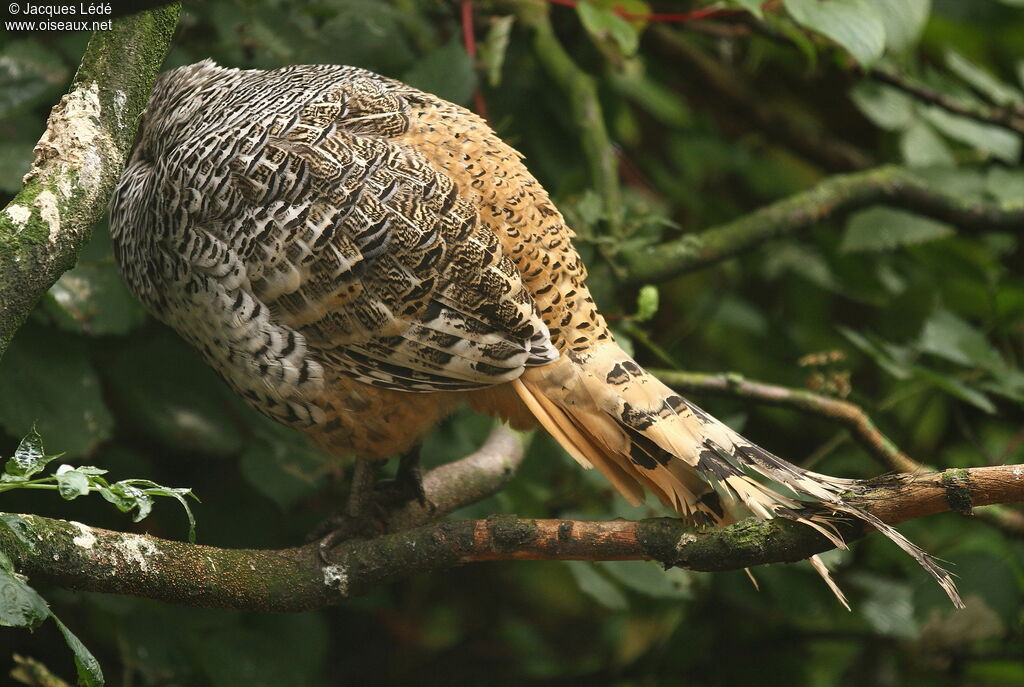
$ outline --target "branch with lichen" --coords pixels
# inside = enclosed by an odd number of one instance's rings
[[[500,427],[477,453],[427,474],[424,483],[428,503],[440,504],[433,510],[412,503],[399,506],[384,518],[389,527],[410,527],[366,539],[350,538],[323,552],[318,543],[280,550],[224,549],[93,528],[82,524],[28,515],[16,516],[16,529],[0,529],[0,548],[29,579],[76,589],[134,595],[186,605],[272,611],[296,611],[335,604],[411,575],[479,561],[512,560],[653,560],[691,570],[722,571],[769,563],[797,561],[834,546],[812,529],[787,520],[746,520],[722,529],[694,529],[675,519],[597,522],[554,519],[521,519],[511,515],[475,520],[421,523],[502,488],[523,455],[521,438]],[[1024,465],[949,470],[929,475],[896,475],[864,482],[844,497],[892,524],[948,510],[969,513],[973,506],[1024,501]],[[846,541],[857,539],[869,530],[857,519],[839,518],[836,526]]]
[[[873,205],[885,205],[906,210],[960,227],[983,230],[1019,230],[1024,224],[1024,204],[1002,205],[996,203],[966,200],[936,189],[933,184],[904,168],[896,166],[885,166],[866,171],[830,177],[811,189],[771,204],[731,222],[660,244],[621,251],[619,256],[626,264],[630,281],[641,283],[659,282],[744,254],[768,241],[798,234],[814,228],[822,221]]]
[[[39,298],[50,288],[63,272],[72,267],[94,224],[104,214],[112,189],[123,171],[143,109],[147,102],[176,25],[179,7],[174,5],[114,20],[112,30],[93,33],[70,89],[51,112],[44,135],[34,148],[34,160],[21,190],[0,214],[0,356]]]

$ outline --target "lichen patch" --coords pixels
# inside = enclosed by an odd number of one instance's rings
[[[151,557],[159,552],[159,548],[148,538],[138,535],[123,535],[119,543],[114,546],[125,562],[131,565],[141,572],[148,572]]]
[[[78,522],[72,521],[69,523],[74,526],[79,530],[80,534],[72,539],[72,543],[77,547],[88,550],[92,549],[96,541],[92,528]]]
[[[5,208],[5,212],[13,223],[20,228],[27,224],[32,214],[30,209],[21,205],[13,204]]]
[[[322,570],[324,585],[338,592],[342,596],[347,596],[349,582],[348,577],[347,570],[344,566],[335,564],[323,566]]]

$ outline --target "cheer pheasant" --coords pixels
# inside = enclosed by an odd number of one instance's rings
[[[631,504],[641,503],[645,488],[694,524],[711,525],[727,522],[719,491],[761,518],[780,516],[809,525],[842,545],[826,517],[831,512],[854,514],[872,524],[920,561],[958,602],[950,576],[901,534],[840,497],[854,482],[805,471],[754,445],[660,383],[617,346],[585,285],[586,270],[570,241],[574,235],[518,154],[472,112],[366,70],[341,66],[294,66],[272,71],[225,69],[206,61],[162,74],[156,86],[135,149],[111,204],[111,225],[118,263],[132,291],[153,313],[188,339],[225,380],[262,413],[304,432],[333,454],[383,458],[406,451],[461,401],[525,428],[539,422],[583,467],[597,467]],[[749,470],[791,489],[795,497],[782,495],[748,475]]]

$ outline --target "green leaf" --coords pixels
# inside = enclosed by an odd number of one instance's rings
[[[904,53],[915,47],[927,21],[931,10],[931,0],[874,0],[873,5],[881,17],[885,30],[885,41],[887,50],[896,54]]]
[[[853,330],[841,326],[836,329],[856,347],[873,359],[885,371],[898,379],[909,379],[913,373],[913,353],[907,348],[883,341],[875,341]]]
[[[878,635],[904,639],[914,639],[920,635],[920,629],[915,619],[912,589],[909,585],[866,573],[855,573],[850,576],[851,582],[864,591],[864,598],[855,606]]]
[[[455,103],[463,105],[467,104],[475,86],[475,73],[472,61],[458,41],[452,41],[420,58],[412,69],[405,73],[402,79],[405,83]]]
[[[923,351],[968,367],[978,367],[991,371],[1003,371],[1006,367],[1006,363],[984,334],[950,311],[940,307],[935,310],[926,322],[919,340],[919,345]]]
[[[659,564],[649,561],[606,561],[595,564],[600,568],[630,589],[653,598],[674,599],[690,598],[692,594],[693,573],[677,568],[665,569]]]
[[[114,263],[109,233],[105,227],[95,230],[88,244],[83,250],[75,267],[64,273],[48,292],[48,297],[44,302],[48,311],[54,313],[57,323],[68,329],[93,335],[126,334],[141,324],[146,318],[145,310],[129,292]]]
[[[968,403],[990,414],[994,414],[996,410],[995,406],[985,394],[978,390],[969,386],[961,380],[949,375],[934,370],[916,367],[913,374],[918,378],[928,382],[952,396]]]
[[[905,129],[912,125],[916,117],[912,98],[892,87],[869,80],[862,80],[850,92],[851,98],[863,114],[876,125],[885,130],[893,131]]]
[[[949,148],[933,127],[923,120],[917,119],[902,133],[899,144],[902,157],[906,165],[914,167],[931,167],[940,166],[951,167],[955,165],[955,160]]]
[[[616,586],[602,575],[592,563],[584,561],[566,561],[581,591],[606,607],[612,610],[623,610],[629,607],[628,600]]]
[[[902,246],[913,245],[945,238],[954,234],[955,230],[946,224],[901,210],[878,206],[856,212],[848,220],[840,248],[844,252],[863,252],[886,251]]]
[[[58,627],[73,655],[78,679],[78,684],[84,687],[102,687],[105,683],[101,667],[98,661],[70,629],[51,612],[51,616]]]
[[[58,446],[71,456],[85,455],[112,433],[113,421],[101,395],[99,380],[86,354],[85,342],[80,338],[36,326],[25,326],[20,330],[0,363],[0,424],[8,433],[19,436],[35,424],[50,444]]]
[[[759,20],[764,18],[762,7],[765,0],[730,0],[730,3],[749,12]]]
[[[132,521],[139,522],[150,513],[154,500],[144,491],[133,483],[137,480],[124,480],[100,488],[101,495],[108,501],[113,504],[122,512],[129,512],[133,509],[137,510]]]
[[[293,429],[271,422],[253,412],[253,421],[250,425],[253,435],[243,452],[240,466],[244,477],[248,483],[273,501],[282,509],[286,509],[297,501],[311,494],[323,484],[326,475],[323,467],[329,463],[328,458],[304,437]]]
[[[1014,164],[1019,157],[1021,144],[1019,136],[994,125],[984,124],[968,118],[952,114],[936,106],[921,107],[924,117],[943,133],[955,139],[1008,164]]]
[[[1024,169],[1009,169],[994,166],[988,172],[986,179],[986,191],[1000,203],[1009,204],[1019,204],[1024,203]]]
[[[21,440],[14,454],[6,463],[4,481],[23,481],[42,471],[48,463],[58,456],[46,456],[41,436],[33,423],[28,433]],[[12,480],[5,479],[9,477],[16,478]]]
[[[501,84],[501,74],[513,25],[515,20],[515,15],[502,16],[490,17],[490,25],[485,40],[479,47],[481,61],[485,68],[489,85],[494,88]]]
[[[576,5],[577,13],[584,27],[593,38],[598,41],[612,41],[624,56],[634,55],[639,45],[639,35],[637,29],[628,21],[614,12],[611,7],[603,7],[587,0],[583,0]]]
[[[882,55],[886,44],[885,24],[875,6],[867,0],[784,0],[783,4],[790,15],[796,22],[831,39],[843,47],[864,67],[868,67]]]
[[[37,536],[35,532],[26,520],[17,514],[0,514],[0,526],[10,531],[21,545],[31,552],[35,552],[37,548]]]
[[[89,477],[85,473],[75,470],[72,466],[64,464],[60,466],[55,474],[58,487],[58,491],[61,497],[67,500],[72,500],[80,496],[88,494],[90,485]]]
[[[643,285],[639,291],[637,298],[637,307],[636,312],[632,319],[636,322],[645,322],[653,318],[657,312],[659,305],[659,292],[657,287],[653,285]]]
[[[0,566],[0,626],[34,629],[40,625],[49,615],[49,609],[45,600],[31,587],[27,583],[24,577],[15,573],[6,566]]]
[[[946,53],[946,63],[949,69],[974,89],[979,92],[998,105],[1005,106],[1024,102],[1024,95],[1016,88],[998,79],[989,72],[969,60],[955,50],[949,49]]]

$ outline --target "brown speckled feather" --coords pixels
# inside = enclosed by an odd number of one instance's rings
[[[958,603],[950,575],[899,533],[841,499],[853,482],[801,470],[749,442],[657,381],[616,345],[586,286],[586,270],[572,245],[573,234],[519,155],[474,114],[426,93],[357,68],[307,64],[269,71],[223,69],[207,61],[165,73],[158,81],[132,158],[111,202],[111,224],[117,260],[130,287],[155,315],[178,330],[234,388],[262,413],[304,431],[335,454],[386,457],[410,447],[461,400],[523,426],[539,421],[581,465],[597,467],[632,504],[641,502],[646,489],[694,523],[713,525],[731,521],[718,497],[737,501],[759,518],[784,517],[809,525],[842,546],[827,517],[830,512],[849,513],[868,521],[920,561]],[[756,473],[792,491],[789,497],[750,477]]]

